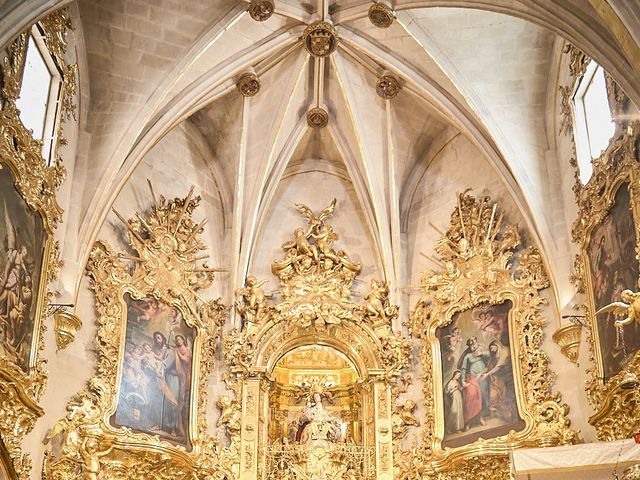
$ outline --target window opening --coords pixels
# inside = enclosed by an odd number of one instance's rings
[[[50,164],[56,133],[55,129],[58,110],[58,103],[62,82],[61,74],[54,60],[46,47],[40,29],[35,25],[28,36],[20,93],[15,105],[20,111],[20,118],[26,128],[32,130],[34,139],[43,141],[42,155],[46,162]]]
[[[573,98],[575,129],[575,138],[579,177],[582,183],[586,184],[591,177],[593,168],[592,161],[600,156],[608,146],[615,132],[615,124],[613,120],[609,104],[605,76],[603,68],[595,62],[591,61],[577,87]]]

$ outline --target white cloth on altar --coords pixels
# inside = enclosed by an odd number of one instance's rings
[[[623,470],[640,462],[640,444],[636,444],[633,439],[607,442],[545,448],[523,449],[514,450],[511,454],[511,469],[514,480],[582,480],[586,478],[590,480],[611,479],[613,471],[617,463],[617,473],[621,479]]]

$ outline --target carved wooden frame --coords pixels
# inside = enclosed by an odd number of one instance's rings
[[[466,192],[458,197],[458,206],[452,215],[449,229],[435,247],[444,268],[440,271],[425,271],[421,276],[422,294],[409,323],[411,333],[422,344],[420,353],[426,420],[423,429],[423,443],[417,450],[404,452],[403,461],[398,465],[403,479],[434,478],[468,479],[477,478],[507,478],[509,470],[508,452],[514,448],[559,445],[573,442],[577,434],[569,428],[568,407],[561,402],[560,394],[552,391],[553,374],[549,367],[549,359],[541,348],[544,320],[540,313],[540,306],[546,302],[539,293],[549,285],[540,254],[533,246],[522,250],[520,236],[515,225],[503,225],[503,216],[488,196],[476,198]],[[465,446],[443,448],[444,428],[443,385],[440,346],[435,330],[451,323],[455,315],[485,303],[498,305],[508,300],[512,302],[508,320],[515,388],[519,413],[525,424],[525,429],[490,439],[479,439]]]
[[[196,292],[211,285],[215,270],[198,264],[195,254],[206,248],[200,239],[204,224],[192,221],[192,213],[199,203],[201,197],[191,198],[191,191],[186,198],[154,200],[150,215],[145,219],[141,215],[126,221],[118,214],[128,228],[130,245],[137,254],[116,253],[106,242],[96,242],[86,267],[95,293],[98,318],[98,331],[96,346],[98,354],[97,375],[91,379],[87,388],[75,396],[67,407],[68,415],[53,428],[52,437],[61,436],[60,447],[46,454],[44,469],[47,478],[60,480],[93,473],[96,465],[108,478],[147,479],[192,479],[196,475],[211,478],[232,478],[228,449],[223,448],[218,439],[207,436],[206,403],[207,380],[214,367],[216,345],[220,329],[227,317],[227,308],[218,300],[202,301]],[[197,331],[193,343],[192,377],[189,424],[190,450],[154,435],[111,425],[110,418],[116,411],[123,364],[127,320],[126,293],[136,300],[150,296],[167,305],[178,309],[187,325]],[[88,442],[93,442],[93,453],[87,448]],[[133,266],[126,263],[124,259],[133,261]]]
[[[72,27],[67,9],[61,9],[44,18],[39,22],[45,35],[45,45],[58,62],[63,70],[61,97],[62,107],[57,126],[58,137],[54,161],[49,167],[42,157],[42,142],[33,139],[31,132],[26,129],[19,117],[16,102],[20,91],[21,75],[25,58],[27,33],[21,33],[8,48],[7,55],[2,61],[2,109],[0,113],[0,168],[8,168],[15,180],[15,188],[29,208],[41,218],[46,236],[40,268],[40,280],[37,286],[38,295],[34,318],[32,342],[27,373],[5,357],[0,357],[0,436],[3,440],[6,457],[11,459],[13,472],[17,478],[25,479],[30,476],[31,462],[27,455],[23,455],[20,447],[23,437],[32,430],[36,420],[45,413],[37,403],[45,388],[47,378],[40,352],[44,347],[44,328],[43,319],[47,314],[52,295],[47,290],[47,285],[57,278],[61,265],[59,258],[59,245],[54,239],[54,232],[62,217],[62,211],[56,200],[56,192],[64,180],[66,174],[57,147],[66,143],[62,133],[63,123],[70,117],[75,117],[76,75],[76,64],[68,65],[65,59],[67,44],[67,36]]]
[[[619,124],[613,140],[601,157],[593,161],[593,174],[587,185],[578,185],[575,190],[578,209],[578,216],[572,227],[572,240],[581,248],[574,265],[575,274],[573,279],[579,293],[585,294],[584,309],[591,327],[588,332],[590,347],[590,359],[592,366],[588,371],[588,378],[586,388],[589,400],[595,412],[589,421],[596,429],[600,440],[610,440],[628,437],[637,431],[638,426],[637,419],[640,414],[640,405],[634,395],[633,388],[628,388],[640,377],[640,352],[636,353],[634,359],[619,373],[604,383],[604,375],[598,337],[595,301],[593,295],[590,262],[588,250],[593,232],[607,217],[620,187],[624,184],[628,184],[631,204],[630,206],[636,231],[636,241],[640,243],[640,190],[637,183],[640,178],[640,165],[638,161],[639,122],[624,127]],[[635,291],[637,285],[631,285],[627,287]],[[636,254],[640,251],[637,243]],[[633,261],[638,261],[637,256]]]

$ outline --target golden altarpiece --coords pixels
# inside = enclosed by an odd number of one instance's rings
[[[377,478],[381,480],[394,478],[394,442],[411,425],[418,425],[410,413],[401,415],[401,408],[413,410],[411,402],[396,407],[397,396],[408,387],[403,371],[409,364],[410,342],[391,326],[398,315],[398,308],[388,303],[388,285],[373,279],[362,303],[352,302],[352,286],[362,266],[351,260],[346,252],[333,248],[338,236],[327,222],[335,207],[335,201],[318,215],[303,205],[295,206],[308,220],[307,227],[296,229],[292,240],[283,245],[284,259],[272,263],[272,271],[280,280],[281,303],[270,303],[256,278],[248,276],[245,288],[238,290],[237,310],[242,316],[242,328],[233,330],[224,340],[224,356],[230,369],[227,380],[237,399],[235,424],[227,423],[230,433],[238,439],[240,448],[240,479],[286,479],[313,480]]]
[[[220,328],[226,319],[228,309],[217,300],[204,301],[197,292],[212,285],[215,270],[201,263],[205,246],[200,238],[205,222],[194,222],[193,215],[201,197],[192,197],[193,188],[185,198],[167,199],[161,196],[157,201],[149,182],[153,203],[150,213],[127,220],[115,212],[126,226],[132,253],[116,253],[106,242],[97,242],[91,252],[87,267],[95,294],[99,327],[95,346],[98,353],[97,371],[85,390],[77,394],[68,405],[66,417],[58,421],[48,436],[54,448],[46,454],[43,470],[44,478],[56,480],[76,478],[147,479],[233,478],[233,452],[207,433],[206,410],[206,381],[212,372]]]
[[[62,219],[62,211],[56,200],[56,193],[66,176],[59,150],[68,143],[63,134],[63,125],[76,117],[76,65],[67,61],[68,37],[72,28],[68,9],[61,9],[42,19],[35,27],[38,37],[60,71],[61,88],[58,98],[59,106],[54,127],[53,152],[50,162],[43,158],[43,140],[37,140],[22,122],[17,104],[20,94],[29,36],[35,35],[35,30],[21,33],[8,47],[2,60],[0,104],[0,241],[4,247],[0,257],[0,477],[12,479],[28,479],[31,471],[31,459],[21,450],[21,442],[44,412],[38,403],[46,387],[47,377],[41,352],[44,347],[45,318],[53,313],[56,321],[55,335],[61,349],[70,341],[79,325],[71,313],[58,311],[52,304],[53,295],[46,286],[58,276],[61,264],[54,235],[57,225]]]
[[[205,265],[197,266],[197,252],[204,248],[199,237],[203,223],[195,223],[191,216],[199,200],[187,198],[168,201],[162,197],[152,207],[150,215],[125,221],[134,254],[114,252],[105,242],[96,243],[88,264],[99,315],[97,376],[69,403],[67,416],[58,422],[50,434],[53,447],[46,457],[43,471],[46,479],[86,478],[247,479],[265,478],[316,479],[367,478],[392,479],[394,475],[394,444],[411,425],[418,425],[410,413],[416,405],[409,401],[397,407],[397,396],[406,390],[409,381],[402,373],[409,363],[410,342],[391,328],[398,309],[388,303],[388,286],[373,279],[363,304],[351,302],[351,285],[362,268],[343,252],[332,248],[337,236],[325,220],[331,216],[335,203],[316,216],[307,207],[298,206],[308,219],[308,229],[296,229],[293,240],[283,245],[285,258],[272,264],[273,272],[281,279],[281,303],[270,304],[260,282],[250,275],[237,295],[236,307],[242,318],[242,326],[224,335],[225,382],[232,394],[218,397],[218,426],[226,428],[230,442],[206,435],[206,379],[212,372],[219,330],[228,314],[218,301],[204,302],[196,292],[212,283],[214,271]],[[151,388],[171,402],[169,370],[177,377],[178,351],[192,344],[191,394],[185,422],[145,424],[145,410],[152,405]],[[156,373],[153,385],[137,383],[133,365],[153,367],[156,343],[170,344],[173,337],[174,365]],[[154,315],[148,311],[163,306],[173,308],[175,313],[166,317],[172,326],[180,319],[187,325],[175,334],[164,334],[160,326],[145,327]],[[147,343],[134,344],[141,329],[147,328]],[[174,394],[174,411],[182,398]]]

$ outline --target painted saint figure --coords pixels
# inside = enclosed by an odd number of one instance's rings
[[[485,426],[485,420],[489,415],[489,381],[483,374],[486,370],[489,357],[489,353],[482,351],[479,347],[477,337],[471,337],[466,341],[467,349],[463,352],[459,365],[461,373],[461,382],[464,394],[463,408],[465,425],[465,430],[469,429],[473,423],[478,423]]]
[[[180,443],[187,443],[189,435],[189,418],[192,380],[193,358],[193,329],[187,326],[176,308],[168,306],[151,297],[140,300],[132,300],[127,294],[128,315],[123,368],[118,405],[113,419],[115,426],[124,426],[137,430],[158,435]]]
[[[461,378],[461,370],[455,369],[450,379],[445,386],[445,408],[446,430],[451,433],[456,433],[462,431],[465,427],[463,405]]]

